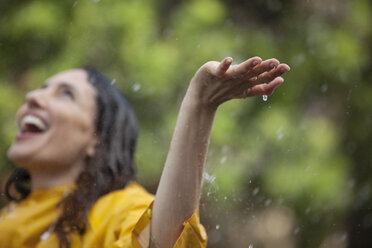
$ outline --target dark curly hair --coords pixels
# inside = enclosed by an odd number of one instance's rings
[[[55,222],[53,230],[56,234],[60,242],[60,247],[70,248],[69,235],[75,231],[81,235],[85,233],[88,222],[87,217],[88,212],[98,198],[112,191],[123,188],[132,180],[135,178],[134,160],[134,156],[138,133],[138,126],[136,117],[132,108],[128,102],[118,89],[112,85],[110,80],[103,75],[91,66],[82,68],[88,75],[88,80],[91,85],[95,87],[97,94],[96,99],[97,111],[95,121],[95,127],[98,138],[94,157],[86,159],[85,167],[76,180],[74,190],[59,202],[58,207],[61,211]],[[20,201],[26,198],[30,193],[30,176],[26,169],[17,168],[9,178],[6,184],[5,189],[6,196],[11,200]],[[15,189],[11,194],[11,188]]]

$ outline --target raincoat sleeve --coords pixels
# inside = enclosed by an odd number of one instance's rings
[[[121,228],[120,233],[118,238],[112,247],[115,248],[148,248],[150,239],[150,225],[152,210],[153,203],[151,203],[146,209],[142,209],[142,211],[139,209],[134,211],[130,214],[125,219],[121,224]],[[189,247],[198,248],[202,248],[206,247],[207,240],[207,236],[204,227],[200,224],[199,219],[199,214],[197,209],[192,216],[187,220],[183,224],[183,230],[176,242],[173,248],[184,248]],[[139,211],[141,213],[139,216]]]

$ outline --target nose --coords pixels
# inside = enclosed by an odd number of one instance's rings
[[[26,97],[26,102],[28,107],[31,108],[43,108],[45,105],[45,92],[42,92],[41,88],[36,90],[34,90],[27,93],[25,97]]]

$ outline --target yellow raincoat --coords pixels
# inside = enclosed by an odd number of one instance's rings
[[[139,185],[135,183],[131,183],[122,190],[112,192],[98,199],[90,211],[88,217],[89,222],[87,230],[83,236],[75,235],[71,238],[71,248],[135,248],[148,247],[149,239],[149,224],[151,217],[151,209],[154,196],[148,193]],[[47,190],[41,189],[36,190],[28,197],[23,201],[17,204],[12,203],[5,208],[0,212],[0,248],[58,248],[58,240],[55,234],[48,231],[56,218],[58,210],[56,206],[63,196],[68,187],[64,186]],[[184,223],[184,228],[174,247],[179,248],[189,247],[196,248],[206,247],[206,235],[204,227],[199,222],[199,218],[197,210],[191,218]]]

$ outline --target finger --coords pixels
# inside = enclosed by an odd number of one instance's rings
[[[262,62],[262,60],[261,58],[256,56],[256,57],[251,58],[241,63],[235,67],[234,71],[232,76],[243,76],[251,70],[256,66]]]
[[[222,60],[220,64],[218,66],[216,71],[216,75],[219,76],[223,76],[230,67],[233,61],[234,60],[230,57],[226,57],[226,58]]]
[[[281,77],[277,77],[269,83],[267,84],[262,84],[256,85],[251,88],[249,88],[246,94],[247,97],[261,95],[270,95],[274,92],[275,88],[276,88],[284,82],[284,79]]]
[[[284,64],[280,64],[280,65],[273,69],[267,72],[265,72],[259,75],[257,79],[258,80],[253,81],[254,84],[257,84],[268,83],[275,79],[275,78],[280,76],[290,70],[290,68],[288,65]]]
[[[251,70],[246,73],[245,78],[248,78],[257,77],[261,74],[265,72],[267,72],[273,69],[279,65],[280,64],[278,60],[274,59],[271,59],[264,61],[255,67]]]

